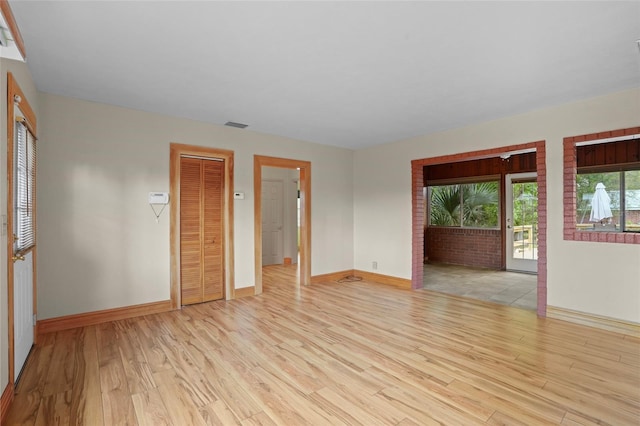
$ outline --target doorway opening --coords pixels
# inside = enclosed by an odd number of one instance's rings
[[[412,161],[413,223],[412,288],[423,288],[428,279],[436,276],[434,271],[429,272],[429,265],[425,266],[425,262],[437,260],[438,255],[431,257],[431,249],[440,246],[451,247],[450,243],[438,243],[427,231],[430,219],[426,188],[431,177],[428,169],[433,167],[432,172],[443,173],[457,168],[465,171],[466,177],[495,175],[500,177],[500,194],[505,194],[506,186],[505,175],[520,172],[538,173],[535,181],[537,185],[537,241],[528,246],[530,252],[534,252],[537,257],[537,275],[517,274],[530,281],[529,285],[534,291],[528,296],[536,302],[533,306],[542,317],[546,315],[546,178],[545,141],[537,142]],[[513,250],[507,250],[507,232],[514,232],[512,216],[511,229],[507,230],[506,197],[502,195],[499,202],[500,226],[493,229],[472,229],[473,227],[448,228],[450,232],[457,242],[466,237],[473,243],[468,246],[476,245],[476,255],[480,257],[486,254],[487,250],[486,246],[478,245],[476,237],[484,238],[484,244],[492,244],[493,259],[499,257],[499,264],[489,267],[507,275],[506,253]],[[528,238],[534,239],[533,226],[532,231]],[[437,234],[438,228],[433,228]]]
[[[262,260],[263,267],[270,265],[298,265],[299,249],[299,171],[295,169],[278,168],[265,166],[262,170]]]
[[[289,257],[291,264],[290,269],[295,267],[294,264],[297,260],[299,271],[299,285],[309,285],[311,278],[310,249],[311,245],[311,163],[306,161],[254,155],[254,233],[255,255],[255,295],[263,292],[263,265],[270,263],[278,264],[289,263],[284,259]],[[287,219],[285,215],[284,196],[287,192],[288,208]],[[279,199],[283,200],[282,211],[277,203]],[[285,221],[291,225],[290,229],[284,229]],[[265,244],[269,251],[265,253]],[[282,188],[282,199],[279,194]],[[281,179],[273,177],[281,175]],[[298,230],[294,232],[294,225]]]

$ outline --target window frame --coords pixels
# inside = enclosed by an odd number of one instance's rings
[[[577,146],[591,144],[598,144],[640,138],[640,126],[634,127],[609,131],[567,137],[563,138],[563,157],[564,173],[563,198],[564,216],[563,239],[570,241],[582,241],[633,244],[640,244],[640,233],[634,232],[612,232],[608,231],[592,232],[577,230],[576,209]],[[593,169],[593,167],[585,167],[585,169]]]
[[[425,207],[425,223],[426,227],[431,227],[445,229],[461,229],[484,230],[500,231],[502,228],[502,211],[501,206],[503,195],[501,190],[502,184],[502,179],[501,175],[484,175],[480,176],[433,180],[426,182],[424,187]],[[494,181],[497,185],[497,199],[496,203],[497,209],[497,222],[496,226],[492,227],[465,226],[463,217],[460,217],[460,225],[439,225],[431,224],[431,188],[435,186],[460,185],[464,185],[486,183],[493,183]],[[460,193],[462,207],[464,204],[463,192]]]
[[[618,221],[617,225],[621,228],[610,232],[627,232],[638,233],[640,230],[631,230],[627,229],[627,203],[626,199],[627,183],[626,174],[630,172],[640,172],[640,162],[636,163],[630,163],[620,166],[619,165],[612,167],[608,166],[600,167],[586,167],[581,170],[578,167],[576,176],[582,175],[601,174],[618,174],[619,185],[615,188],[607,186],[607,192],[618,191]],[[576,228],[581,232],[593,232],[583,223],[578,224],[577,214],[576,216]],[[597,222],[591,222],[592,228],[597,228]],[[614,209],[614,205],[611,205],[612,212]],[[590,207],[585,212],[589,211]]]

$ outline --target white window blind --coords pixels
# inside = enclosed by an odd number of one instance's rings
[[[35,213],[35,180],[36,150],[36,140],[29,130],[23,119],[18,118],[16,122],[15,136],[14,163],[14,235],[14,253],[23,253],[35,245],[35,225],[34,221]]]

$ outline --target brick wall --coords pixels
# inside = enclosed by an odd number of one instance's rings
[[[426,255],[429,261],[496,269],[501,269],[502,247],[501,230],[499,230],[427,227],[425,234],[426,248]]]

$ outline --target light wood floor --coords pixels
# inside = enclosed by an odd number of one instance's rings
[[[182,310],[47,335],[30,357],[6,424],[163,425],[239,424],[248,425],[324,425],[361,424],[365,425],[582,424],[638,425],[640,421],[640,340],[556,320],[537,318],[534,312],[422,290],[408,291],[365,282],[321,284],[300,288],[291,283],[292,268],[272,267],[264,269],[265,294],[227,302],[215,302],[187,307]]]

